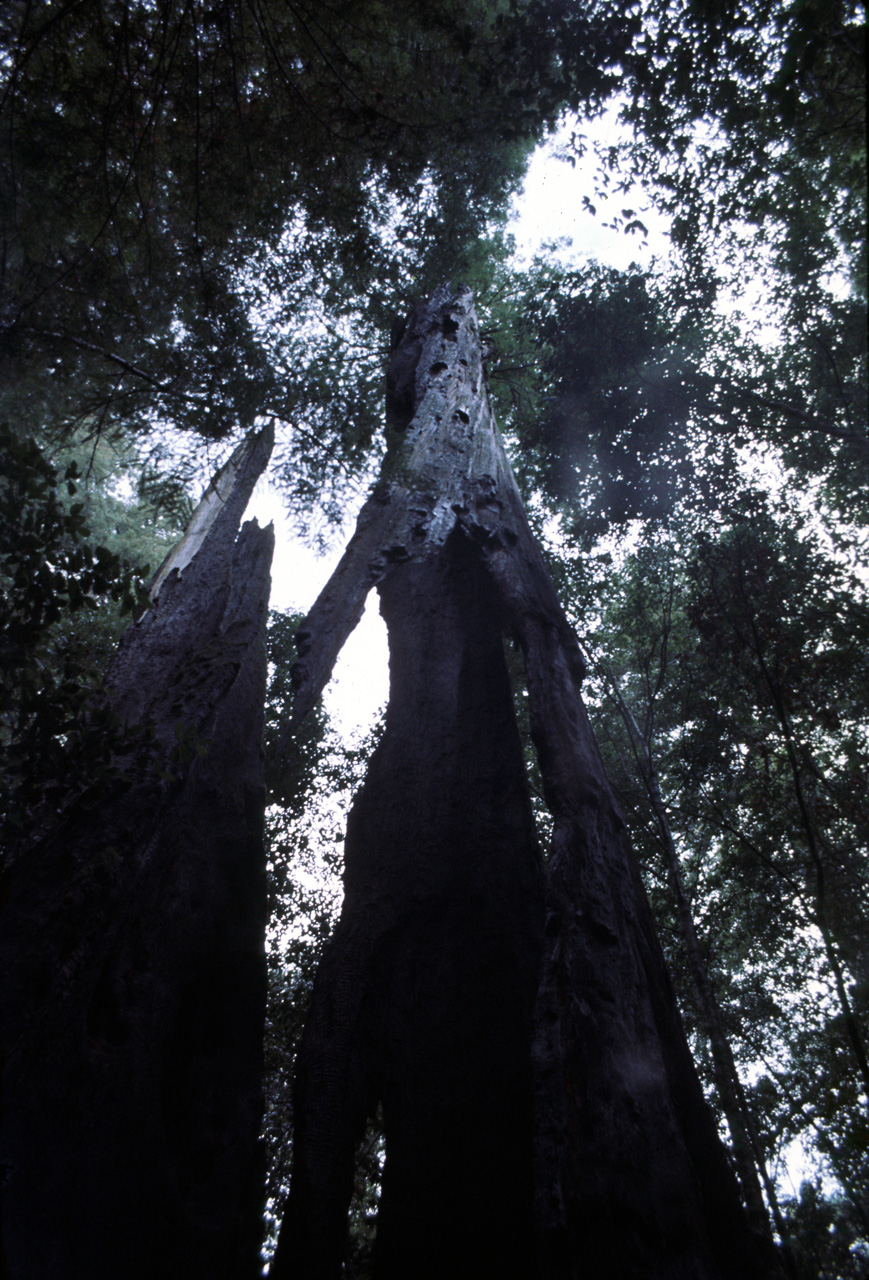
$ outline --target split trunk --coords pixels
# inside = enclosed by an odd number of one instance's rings
[[[377,1102],[383,1105],[386,1153],[374,1269],[380,1280],[450,1276],[556,1280],[597,1275],[629,1280],[743,1280],[767,1274],[768,1260],[748,1229],[733,1176],[695,1072],[641,882],[581,701],[582,658],[532,534],[489,405],[482,351],[470,292],[445,286],[413,312],[392,356],[386,384],[389,448],[381,481],[366,505],[344,558],[298,634],[296,722],[310,709],[375,583],[390,638],[390,698],[384,735],[347,825],[344,909],[318,978],[298,1062],[291,1192],[272,1275],[303,1280],[340,1276],[356,1145]],[[524,651],[532,728],[555,830],[545,867],[536,844],[502,645],[505,631],[516,637]]]

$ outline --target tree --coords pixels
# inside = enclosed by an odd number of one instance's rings
[[[701,520],[726,507],[749,449],[788,468],[791,485],[820,488],[824,508],[842,522],[863,522],[869,467],[869,436],[866,431],[866,303],[855,294],[843,298],[818,289],[799,324],[784,324],[776,310],[763,311],[759,320],[735,313],[732,300],[714,309],[711,298],[692,299],[684,271],[673,266],[619,271],[594,262],[570,270],[543,263],[504,282],[508,298],[495,309],[505,356],[495,373],[514,393],[504,408],[511,430],[522,440],[521,479],[564,513],[566,535],[587,550],[607,534],[623,533],[638,519],[647,527],[664,526],[674,511]],[[766,325],[761,338],[754,331],[759,323]]]
[[[759,1172],[778,1163],[788,1145],[799,1142],[805,1160],[839,1181],[821,1207],[865,1261],[866,1127],[860,1052],[865,1032],[866,827],[860,780],[865,774],[865,679],[862,638],[866,625],[865,585],[847,570],[839,547],[824,544],[816,524],[750,489],[733,498],[719,531],[673,518],[668,528],[646,535],[624,564],[610,571],[603,617],[593,628],[590,644],[597,656],[598,694],[617,703],[616,719],[597,709],[609,767],[623,799],[699,1064],[730,1124],[734,1105],[749,1115],[760,1146],[747,1134]],[[790,1236],[800,1275],[815,1275],[805,1258],[823,1253],[814,1215],[780,1188],[781,1212],[774,1217],[781,1237]],[[736,1096],[722,1073],[729,1052],[714,1022],[729,1040],[741,1079]],[[824,1267],[838,1267],[839,1236],[831,1238]],[[707,985],[711,982],[720,1012],[710,1018]]]
[[[265,997],[262,721],[265,678],[265,625],[273,535],[251,523],[235,536],[253,485],[267,463],[272,443],[267,430],[241,445],[208,488],[187,532],[150,584],[151,606],[127,632],[108,674],[104,705],[113,721],[130,730],[100,787],[83,790],[33,832],[4,871],[0,1006],[3,1060],[2,1155],[8,1171],[3,1204],[3,1257],[13,1276],[50,1275],[89,1278],[202,1275],[236,1277],[256,1274],[261,1212],[262,1033]]]
[[[756,1233],[770,1235],[770,1224],[761,1190],[761,1180],[782,1246],[787,1247],[787,1230],[748,1099],[739,1074],[697,925],[677,842],[678,832],[661,784],[659,739],[680,726],[668,716],[665,698],[674,660],[684,665],[686,641],[674,561],[666,544],[639,549],[624,568],[622,593],[610,593],[604,633],[595,637],[595,662],[608,701],[613,705],[627,740],[627,749],[618,762],[642,796],[634,801],[643,813],[645,828],[659,849],[700,1014],[701,1029],[709,1043],[712,1079],[730,1133],[733,1158],[752,1225]],[[632,688],[622,690],[622,677],[627,676]],[[614,659],[623,670],[618,675],[612,664]],[[792,1275],[792,1260],[787,1255],[788,1271]]]
[[[193,508],[184,491],[143,471],[133,451],[93,440],[88,444],[76,439],[50,451],[6,427],[0,429],[0,579],[2,583],[0,670],[0,842],[9,857],[21,839],[32,843],[36,827],[68,801],[78,787],[95,788],[101,775],[109,777],[111,754],[124,748],[124,733],[105,708],[97,710],[93,700],[133,611],[148,606],[146,580],[182,535]],[[137,482],[135,499],[130,497],[131,480]]]
[[[179,0],[91,0],[58,6],[48,0],[13,0],[0,16],[0,180],[4,194],[0,211],[0,413],[20,431],[117,430],[153,439],[166,421],[212,441],[248,431],[260,416],[277,418],[292,458],[287,488],[310,505],[337,474],[358,472],[368,460],[379,419],[380,335],[413,279],[423,290],[480,256],[477,240],[502,213],[534,140],[556,119],[565,101],[600,98],[615,81],[620,53],[633,25],[615,5],[578,9],[548,0],[444,0],[392,10],[380,0],[343,0],[325,7],[306,0],[222,0],[206,5]]]
[[[296,724],[313,703],[376,581],[390,634],[391,690],[385,733],[348,822],[344,907],[317,979],[297,1069],[293,1179],[273,1275],[339,1275],[356,1145],[375,1104],[381,1100],[387,1151],[374,1266],[379,1275],[498,1275],[568,1277],[588,1268],[626,1277],[760,1275],[771,1265],[742,1217],[735,1185],[696,1078],[645,898],[579,697],[583,662],[533,538],[489,407],[484,362],[470,293],[444,286],[412,313],[391,358],[387,381],[390,446],[385,467],[341,563],[298,634]],[[536,842],[502,648],[503,628],[515,629],[525,656],[532,726],[555,832],[544,876]]]
[[[22,440],[7,428],[0,428],[2,471],[0,482],[0,636],[0,836],[7,855],[80,785],[93,786],[119,738],[105,718],[97,733],[91,699],[97,668],[92,648],[107,662],[119,636],[119,609],[127,613],[147,600],[139,567],[110,547],[92,530],[82,472],[77,459],[71,458],[61,475],[32,439]]]
[[[826,269],[843,262],[858,289],[865,278],[866,153],[865,148],[865,14],[846,0],[823,6],[813,0],[791,5],[759,0],[743,6],[697,0],[655,0],[641,38],[635,42],[627,59],[629,100],[625,116],[642,131],[629,148],[636,166],[654,181],[660,197],[676,215],[675,240],[698,266],[714,237],[730,248],[764,247],[776,261],[780,294],[799,311],[806,290],[815,291]],[[739,270],[738,255],[730,263]]]
[[[735,826],[742,843],[776,853],[771,864],[779,887],[775,897],[797,928],[810,929],[820,990],[813,995],[814,1016],[797,1044],[812,1065],[802,1068],[810,1095],[822,1079],[832,1095],[820,1108],[830,1113],[817,1141],[855,1201],[865,1203],[865,1172],[856,1153],[865,1147],[866,1120],[863,1102],[867,1090],[865,921],[867,910],[866,852],[867,827],[859,780],[867,774],[867,759],[860,712],[867,699],[861,637],[867,629],[866,587],[841,563],[823,556],[816,537],[798,517],[778,512],[757,493],[749,493],[725,535],[717,543],[701,538],[693,573],[691,615],[699,634],[703,678],[710,696],[721,688],[711,677],[713,666],[727,676],[732,691],[726,726],[744,760],[733,770],[729,788],[740,791],[742,818]],[[767,811],[761,835],[755,815],[761,807]]]
[[[822,5],[812,0],[790,4],[755,0],[747,5],[688,0],[655,0],[644,33],[628,53],[625,118],[637,132],[626,145],[627,167],[671,218],[671,239],[681,256],[686,276],[683,298],[687,306],[707,311],[718,293],[727,312],[742,308],[742,328],[752,333],[753,359],[717,366],[709,383],[716,402],[736,400],[744,420],[776,449],[784,464],[821,481],[824,500],[847,519],[866,520],[864,477],[867,459],[866,308],[866,11],[846,0]],[[778,360],[763,355],[770,328],[778,330]]]
[[[616,84],[626,89],[629,115],[639,126],[631,172],[651,175],[673,221],[685,271],[675,287],[590,272],[569,291],[551,290],[534,316],[553,361],[545,371],[543,430],[525,436],[530,475],[558,481],[578,538],[665,514],[672,500],[720,514],[746,437],[769,447],[851,519],[866,511],[857,468],[866,469],[864,308],[827,285],[854,271],[865,200],[863,29],[849,5],[727,6],[683,0],[630,8],[533,0],[440,1],[392,12],[378,0],[283,4],[272,0],[74,0],[14,0],[1,15],[0,411],[17,435],[55,439],[76,424],[93,439],[134,431],[179,470],[177,443],[162,424],[188,428],[197,448],[274,416],[282,433],[276,466],[295,511],[334,512],[342,486],[376,463],[381,335],[412,278],[423,293],[437,280],[505,251],[504,238],[479,240],[517,181],[528,146],[566,105],[597,108]],[[721,793],[735,776],[746,802],[722,863],[756,834],[741,820],[760,812],[755,753],[798,784],[788,795],[808,810],[818,797],[806,795],[818,725],[796,724],[780,679],[778,730],[791,735],[794,760],[762,743],[743,769],[735,737],[722,734],[729,769],[708,772]],[[759,265],[784,338],[771,352],[706,318],[719,284],[745,272],[746,260]],[[573,812],[560,811],[551,893],[566,913],[560,938],[565,993],[584,989],[574,961],[592,942],[576,938],[569,884],[559,899],[556,868],[572,867]],[[504,596],[460,557],[454,537],[432,597],[462,597],[466,578],[479,586],[479,630],[492,641]],[[559,737],[559,714],[576,702],[568,679],[559,710],[534,692],[537,734],[548,744],[553,807],[572,804],[551,780],[555,760],[576,761]],[[826,895],[832,943],[845,981],[860,937],[843,883]],[[83,551],[58,565],[70,606],[94,584],[119,585],[109,562],[91,565]],[[783,1133],[794,1122],[780,1099],[797,1073],[804,1084],[827,1058],[824,1038],[806,1034],[798,1072],[787,1072],[772,1110]],[[729,875],[728,890],[742,912],[730,935],[764,922],[760,880]],[[573,650],[563,629],[536,631],[525,618],[530,671]],[[556,1135],[543,1166],[564,1186],[574,1239],[581,1233],[577,1170],[563,1165]],[[838,787],[833,837],[851,877],[855,806]],[[75,727],[39,713],[33,736],[69,758]],[[781,788],[776,794],[787,839],[800,828],[819,851],[817,813],[798,826]],[[398,356],[390,407],[396,431],[405,426],[407,391]],[[670,1009],[652,951],[641,955],[659,1011]],[[16,525],[21,563],[39,563],[39,536]],[[359,813],[380,811],[384,782],[376,764]],[[731,935],[725,986],[749,985]],[[400,620],[408,615],[393,565],[383,583]],[[112,751],[91,733],[104,783],[112,786]],[[476,651],[470,637],[453,632],[444,654]],[[737,691],[764,689],[735,662]],[[583,739],[576,776],[597,767]],[[588,1067],[569,1053],[571,1089]],[[843,735],[850,761],[862,758],[856,734]],[[75,536],[72,523],[57,541],[46,525],[45,550]],[[199,755],[195,734],[171,748]],[[751,738],[751,697],[738,705]],[[612,984],[638,980],[629,961]],[[66,667],[58,706],[72,699]],[[824,1223],[806,1198],[804,1220]],[[600,837],[612,849],[616,817]],[[848,1164],[858,1147],[848,1121]],[[504,772],[516,768],[505,736]],[[771,821],[757,847],[769,853]],[[617,1235],[594,1213],[601,1236]],[[401,1202],[394,1174],[389,1203]]]

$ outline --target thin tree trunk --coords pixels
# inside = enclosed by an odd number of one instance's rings
[[[299,633],[296,722],[314,702],[372,584],[379,581],[390,637],[393,678],[384,744],[348,825],[347,892],[342,918],[318,983],[298,1076],[297,1142],[290,1205],[276,1261],[276,1277],[338,1276],[354,1144],[379,1093],[384,1101],[387,1158],[378,1276],[450,1274],[555,1278],[604,1275],[626,1280],[746,1280],[767,1271],[744,1217],[736,1185],[696,1076],[644,893],[581,701],[582,658],[529,527],[489,404],[471,294],[444,287],[412,314],[392,359],[387,380],[387,420],[393,434],[384,472],[341,563]],[[512,1018],[499,998],[496,1019],[517,1054],[530,1051],[535,1097],[535,1214],[538,1254],[533,1270],[506,1257],[494,1205],[473,1240],[474,1268],[467,1266],[455,1233],[438,1249],[431,1208],[418,1199],[430,1195],[445,1221],[472,1222],[472,1197],[504,1183],[488,1131],[444,1129],[448,1144],[439,1156],[415,1097],[436,1099],[438,1117],[478,1105],[494,1065],[479,1002],[492,998],[499,980],[516,1007]],[[546,921],[541,951],[536,949],[539,903],[526,820],[492,802],[497,777],[486,777],[483,761],[499,748],[525,812],[528,801],[504,718],[504,695],[469,695],[495,663],[493,631],[497,622],[517,634],[525,654],[532,728],[555,830],[546,875]],[[429,812],[453,816],[436,820],[422,865],[414,857]],[[499,1070],[494,1077],[493,1116],[512,1089]],[[317,1234],[306,1225],[307,1214],[328,1201],[330,1215]],[[532,1045],[525,1002],[539,963]],[[525,1258],[521,1196],[516,1201],[517,1257]],[[475,929],[491,948],[480,963],[472,958]],[[463,1035],[441,1037],[450,1006]],[[425,635],[445,663],[422,662]],[[525,1063],[514,1076],[516,1105],[522,1100]],[[441,984],[428,982],[427,965],[450,976]],[[458,1005],[461,973],[473,996]],[[450,623],[438,621],[448,601]]]
[[[697,933],[665,804],[661,793],[650,744],[624,700],[613,673],[604,667],[611,691],[628,734],[658,829],[658,837],[673,892],[691,974],[700,1001],[704,1027],[710,1044],[714,1080],[731,1135],[733,1155],[752,1229],[772,1243],[769,1221],[758,1176],[762,1179],[771,1213],[786,1250],[788,1236],[774,1184],[769,1174],[760,1141],[724,1027],[721,1012]]]
[[[783,699],[781,686],[769,668],[766,658],[765,646],[759,633],[751,603],[743,587],[742,594],[748,614],[754,649],[782,734],[796,801],[814,874],[813,894],[815,923],[821,936],[825,953],[832,975],[850,1047],[862,1079],[864,1089],[869,1095],[869,1056],[863,1032],[850,1000],[845,975],[829,920],[826,896],[826,874],[818,837],[809,809],[802,781],[802,771],[790,719]]]
[[[267,463],[272,441],[267,433],[244,443],[212,483],[184,538],[152,585],[155,606],[127,631],[108,677],[109,704],[121,721],[150,729],[151,749],[116,760],[116,773],[95,804],[85,797],[62,815],[55,830],[20,857],[10,871],[0,933],[0,1029],[4,1038],[2,1155],[10,1168],[3,1198],[4,1258],[10,1280],[216,1280],[253,1280],[259,1270],[262,1171],[259,1142],[265,986],[262,732],[265,678],[265,629],[273,535],[253,522],[237,529],[255,480]]]

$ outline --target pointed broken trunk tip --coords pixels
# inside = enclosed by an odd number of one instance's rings
[[[341,647],[361,617],[370,588],[381,584],[397,565],[434,553],[459,526],[476,542],[515,548],[524,534],[524,523],[514,529],[514,516],[521,504],[491,409],[471,288],[443,282],[428,299],[414,306],[405,322],[394,326],[386,378],[387,455],[381,475],[358,518],[356,530],[341,561],[304,621],[296,639],[298,658],[292,669],[294,712],[276,750],[282,753],[329,679]]]
[[[239,444],[230,457],[212,477],[181,539],[166,557],[149,584],[148,592],[151,605],[156,605],[161,589],[171,573],[176,570],[179,577],[199,552],[219,517],[231,505],[237,528],[257,481],[267,467],[275,443],[275,425],[273,419],[261,429],[252,432]]]

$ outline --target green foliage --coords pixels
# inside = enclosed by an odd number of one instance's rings
[[[4,302],[0,325],[0,411],[29,430],[78,424],[150,433],[163,421],[215,440],[246,430],[260,416],[277,417],[293,464],[288,487],[309,508],[325,482],[365,466],[378,417],[371,395],[351,393],[347,372],[376,367],[391,311],[405,309],[412,294],[472,265],[477,237],[501,217],[529,149],[567,104],[600,100],[617,78],[617,62],[633,27],[609,0],[581,10],[548,0],[446,0],[394,10],[379,0],[344,0],[329,6],[273,0],[221,0],[205,8],[175,0],[89,0],[58,8],[46,0],[15,0],[0,17],[0,119],[4,135],[0,216]]]
[[[758,0],[751,4],[710,3],[706,0],[657,0],[646,9],[644,28],[626,60],[627,116],[638,132],[631,149],[632,168],[654,184],[662,202],[674,215],[674,239],[692,262],[699,263],[715,241],[741,256],[732,265],[744,271],[744,252],[752,244],[769,250],[785,302],[797,305],[803,287],[815,288],[826,271],[842,263],[860,280],[865,267],[866,170],[865,131],[865,26],[859,6],[843,0],[831,4],[805,0],[790,4]]]
[[[686,303],[682,275],[662,271],[616,270],[593,263],[574,271],[538,264],[522,276],[508,277],[490,309],[496,358],[491,372],[503,419],[520,442],[519,475],[528,490],[542,490],[548,502],[563,511],[570,535],[587,548],[609,531],[623,531],[635,520],[661,523],[675,510],[707,517],[722,509],[752,454],[769,453],[807,482],[821,482],[823,495],[849,520],[865,518],[869,478],[869,436],[866,432],[865,308],[857,298],[819,300],[811,325],[794,345],[785,333],[779,341],[758,341],[737,316],[725,318]]]
[[[699,637],[700,676],[709,705],[704,719],[709,737],[696,745],[691,777],[702,759],[704,786],[716,807],[730,814],[731,838],[722,845],[720,871],[737,880],[748,854],[757,862],[751,882],[754,897],[741,903],[740,919],[758,944],[773,947],[783,940],[782,973],[816,970],[816,1009],[790,1040],[800,1086],[813,1091],[821,1081],[828,1092],[816,1105],[823,1118],[815,1142],[853,1195],[866,1173],[859,1169],[868,1134],[860,1098],[869,1084],[865,1061],[869,1006],[869,954],[866,949],[866,921],[869,916],[869,824],[863,798],[869,778],[869,743],[865,733],[869,704],[865,647],[869,634],[869,607],[863,582],[821,552],[817,536],[804,521],[773,514],[758,495],[748,494],[730,532],[719,541],[699,539],[689,616]],[[728,965],[738,985],[739,966]],[[720,761],[727,760],[727,777],[722,776]]]
[[[620,790],[701,1070],[710,1071],[700,1011],[690,980],[643,775],[620,717],[606,710],[609,675],[615,680],[653,754],[697,929],[770,1167],[794,1141],[823,1161],[839,1182],[841,1200],[815,1200],[818,1215],[787,1208],[797,1254],[824,1259],[821,1274],[850,1276],[854,1270],[835,1271],[854,1239],[867,1240],[865,1082],[852,1033],[865,1039],[868,1023],[866,921],[869,910],[869,826],[864,801],[869,773],[869,687],[865,661],[869,607],[864,583],[824,543],[816,524],[748,489],[733,498],[717,532],[687,521],[643,538],[621,567],[609,566],[604,615],[588,639],[599,664],[592,692],[610,773]],[[816,1221],[841,1213],[849,1225],[825,1241]]]
[[[6,426],[0,437],[0,685],[0,773],[2,777],[4,841],[12,843],[33,824],[37,813],[54,813],[61,799],[106,770],[117,739],[109,713],[93,706],[93,694],[119,632],[117,621],[109,624],[110,644],[93,621],[118,605],[121,617],[148,603],[140,569],[116,551],[91,540],[79,464],[70,460],[61,477],[32,438],[21,439]],[[72,503],[61,500],[61,483]]]
[[[680,493],[713,498],[719,472],[734,468],[734,448],[774,449],[775,461],[821,483],[823,500],[849,520],[867,518],[869,451],[866,358],[866,143],[865,24],[862,6],[849,3],[711,3],[707,0],[654,0],[644,7],[641,28],[623,59],[621,120],[631,127],[612,143],[598,144],[600,192],[626,191],[635,183],[668,219],[676,267],[641,286],[637,271],[605,282],[584,272],[565,279],[566,299],[541,305],[565,335],[542,348],[544,377],[557,388],[544,416],[544,451],[566,456],[559,476],[544,462],[543,478],[560,500],[575,483],[591,508],[588,537],[633,517],[657,518]],[[637,288],[636,315],[645,332],[634,342],[628,293]],[[588,395],[582,371],[601,368],[597,399]],[[573,148],[581,154],[587,145],[580,119]],[[613,354],[620,372],[612,385]]]
[[[688,331],[654,280],[636,270],[623,273],[593,264],[581,270],[551,277],[543,290],[535,289],[521,306],[520,332],[537,353],[539,385],[535,415],[516,425],[533,452],[524,458],[525,467],[533,466],[533,480],[570,511],[574,533],[585,543],[638,517],[660,518],[678,498],[695,491],[704,472],[728,467],[727,443],[703,452],[686,448],[687,436],[695,447],[703,442],[685,377],[685,365],[698,358],[698,333]]]
[[[826,1197],[812,1182],[802,1182],[798,1199],[789,1204],[788,1225],[797,1244],[795,1252],[801,1280],[861,1280],[865,1275],[869,1257],[865,1225],[841,1196]]]

